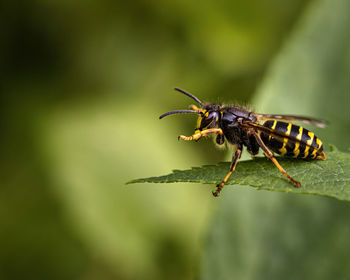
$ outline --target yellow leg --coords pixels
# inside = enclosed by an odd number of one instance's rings
[[[274,157],[272,153],[266,146],[263,142],[259,134],[258,133],[254,133],[255,137],[260,147],[261,147],[265,154],[267,158],[269,158],[275,165],[283,175],[287,178],[298,188],[302,187],[301,186],[301,183],[293,179],[283,168],[278,162],[276,158]]]
[[[190,105],[190,109],[194,110],[195,111],[203,111],[203,109],[198,107],[195,105]]]
[[[213,196],[217,197],[221,191],[227,181],[232,173],[235,169],[237,163],[241,156],[242,151],[242,147],[238,147],[232,159],[231,166],[230,164],[230,169],[228,173],[220,184],[217,185],[217,188],[215,192],[211,192],[213,193]]]
[[[222,130],[219,128],[211,128],[213,129],[208,129],[201,131],[197,130],[196,129],[195,134],[192,135],[187,137],[187,136],[182,135],[178,136],[178,140],[192,141],[193,140],[197,141],[200,138],[209,134],[214,133],[223,134]]]

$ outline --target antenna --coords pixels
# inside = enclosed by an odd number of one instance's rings
[[[171,111],[163,114],[158,118],[161,119],[169,115],[176,114],[191,113],[201,114],[203,113],[199,111],[187,110],[174,110],[176,111]]]
[[[175,90],[186,95],[194,100],[199,103],[202,108],[204,105],[199,99],[192,94],[186,91],[179,88],[174,88],[174,90]]]

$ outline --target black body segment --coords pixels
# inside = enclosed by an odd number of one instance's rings
[[[261,138],[265,145],[274,152],[282,156],[289,157],[309,159],[323,159],[324,156],[323,145],[320,139],[312,132],[300,126],[285,122],[274,120],[268,120],[262,125],[269,128],[278,133],[278,135],[268,134],[264,132],[260,132]],[[280,135],[284,135],[283,137]]]

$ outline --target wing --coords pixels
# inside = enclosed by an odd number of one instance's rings
[[[301,141],[301,138],[299,139],[293,136],[289,135],[268,127],[266,127],[260,124],[248,121],[247,121],[240,125],[247,128],[252,128],[256,130],[257,131],[259,131],[271,136],[283,142],[284,139],[290,139],[295,142],[300,143],[305,143]],[[308,145],[307,143],[304,144]]]
[[[263,114],[255,114],[258,118],[259,120],[270,119],[286,120],[291,121],[296,120],[294,121],[299,121],[304,122],[304,123],[313,125],[318,127],[323,128],[328,124],[327,121],[313,118],[301,116],[289,115],[281,115]]]

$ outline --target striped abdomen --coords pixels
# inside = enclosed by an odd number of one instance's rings
[[[261,138],[265,145],[274,152],[281,155],[281,156],[298,158],[311,159],[326,159],[323,149],[323,145],[320,139],[312,132],[300,126],[294,125],[290,123],[280,121],[272,120],[268,120],[262,125],[276,131],[281,135],[287,136],[286,137],[260,132]]]

